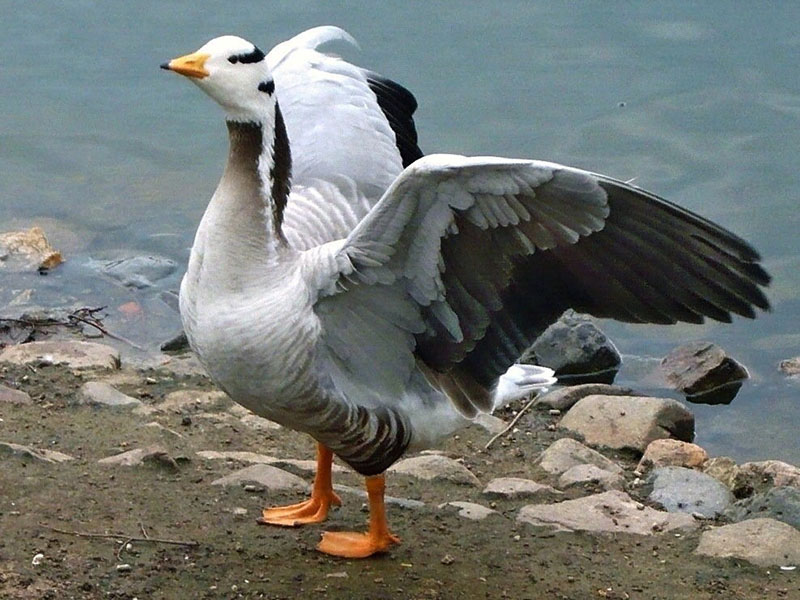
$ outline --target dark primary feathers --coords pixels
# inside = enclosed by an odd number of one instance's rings
[[[705,317],[729,322],[733,313],[753,318],[755,307],[767,310],[770,306],[761,288],[770,282],[756,251],[743,240],[707,220],[647,192],[610,178],[546,162],[430,155],[404,171],[370,215],[351,234],[345,248],[355,267],[355,281],[403,286],[414,303],[420,307],[426,330],[416,335],[416,355],[441,379],[440,384],[466,414],[492,406],[487,391],[543,330],[569,308],[597,316],[640,323],[702,322]]]
[[[422,156],[422,152],[418,146],[418,138],[413,117],[418,105],[416,99],[410,91],[398,83],[374,73],[368,73],[367,82],[370,88],[376,96],[380,107],[396,136],[397,146],[402,158],[403,167],[406,167]]]

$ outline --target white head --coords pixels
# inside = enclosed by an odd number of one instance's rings
[[[222,36],[211,40],[194,53],[177,58],[160,66],[165,69],[171,70],[186,76],[224,108],[229,120],[248,122],[262,122],[274,105],[274,82],[262,51],[249,41],[235,36]]]

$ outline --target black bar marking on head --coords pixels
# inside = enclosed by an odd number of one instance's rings
[[[233,64],[240,63],[256,63],[264,60],[265,56],[263,52],[259,48],[254,46],[254,50],[248,53],[244,53],[236,55],[233,55],[228,58],[228,61]]]
[[[271,96],[274,93],[275,87],[274,81],[270,79],[270,80],[262,82],[258,85],[258,90],[267,94]]]

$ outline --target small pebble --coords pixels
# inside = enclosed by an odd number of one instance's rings
[[[192,420],[190,416],[186,415],[185,414],[182,418],[181,423],[182,426],[189,426],[192,424]]]
[[[561,410],[557,409],[551,409],[548,411],[550,415],[556,416],[561,414]]]
[[[547,430],[550,431],[554,431],[556,430],[556,426],[554,424],[551,424],[547,425]]]
[[[256,485],[250,484],[248,484],[244,486],[244,491],[249,492],[257,492],[261,491],[261,487]]]
[[[116,567],[117,572],[123,573],[128,572],[130,572],[132,569],[131,565],[126,563],[122,563],[124,564],[118,564]]]
[[[449,565],[454,564],[455,560],[451,555],[447,554],[440,560],[441,564],[445,565]]]
[[[42,564],[40,563],[44,560],[44,556],[42,553],[38,553],[36,554],[35,554],[32,560],[32,565],[36,566],[37,565]]]

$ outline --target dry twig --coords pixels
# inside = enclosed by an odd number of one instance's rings
[[[488,449],[496,440],[508,432],[519,420],[524,413],[534,404],[538,397],[539,396],[535,396],[523,407],[505,429],[498,433],[489,440],[484,447],[484,449]]]
[[[144,536],[134,536],[123,533],[104,533],[82,532],[63,529],[40,523],[40,526],[60,534],[91,538],[122,539],[123,541],[117,552],[117,558],[120,559],[120,554],[127,544],[131,542],[142,542],[177,545],[193,547],[198,547],[200,543],[190,540],[181,540],[165,538],[156,538],[148,536],[142,524],[139,525]]]

